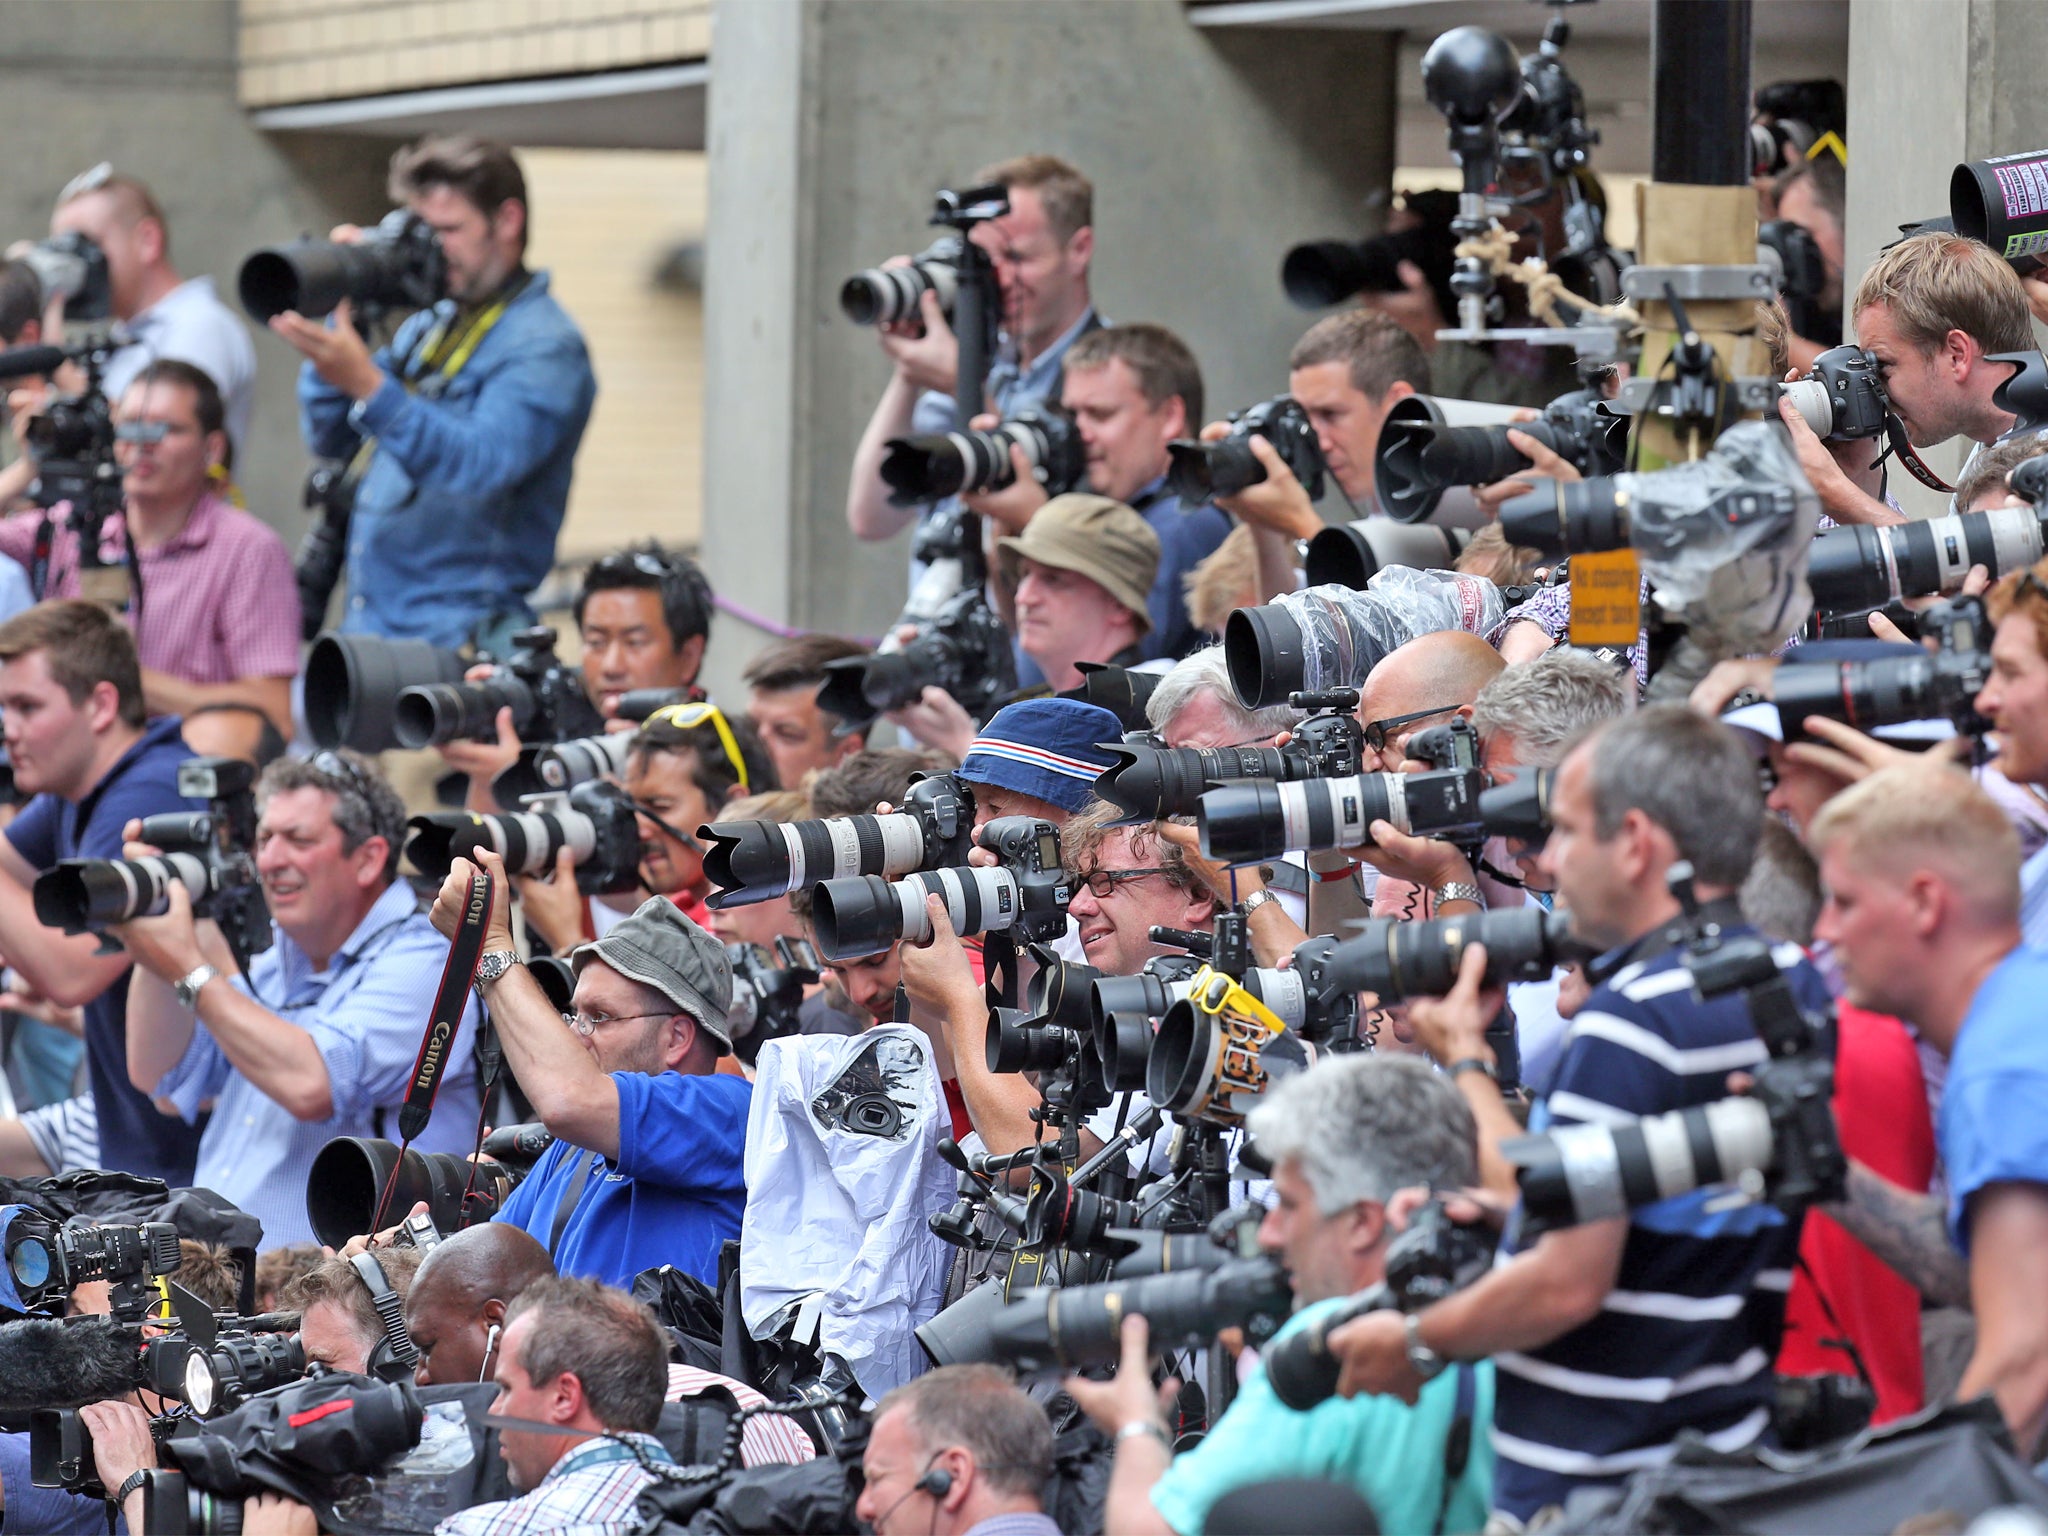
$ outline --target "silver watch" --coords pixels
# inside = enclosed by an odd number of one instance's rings
[[[1448,1362],[1422,1340],[1420,1334],[1420,1314],[1410,1313],[1405,1316],[1406,1356],[1410,1366],[1422,1381],[1427,1382],[1442,1372]]]
[[[195,1009],[198,994],[206,984],[220,975],[218,969],[210,964],[203,963],[189,973],[173,982],[172,989],[181,1005],[188,1009]]]
[[[503,977],[511,968],[519,963],[519,958],[515,950],[505,949],[487,951],[480,957],[472,984],[480,996],[487,986]]]
[[[1474,883],[1462,881],[1450,881],[1434,889],[1431,894],[1437,905],[1455,901],[1467,901],[1484,908],[1485,904],[1483,891]]]

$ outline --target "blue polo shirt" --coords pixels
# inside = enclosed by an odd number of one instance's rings
[[[620,1095],[620,1151],[615,1164],[591,1159],[585,1150],[557,1141],[516,1189],[496,1219],[517,1224],[547,1246],[564,1193],[578,1177],[588,1180],[553,1252],[558,1271],[624,1287],[641,1271],[669,1263],[715,1288],[722,1243],[739,1237],[746,1196],[743,1161],[751,1084],[728,1074],[684,1074],[611,1073]]]
[[[1949,1192],[1948,1228],[1952,1244],[1967,1257],[1969,1251],[1969,1201],[1993,1183],[2015,1182],[2048,1185],[2048,1038],[2041,1029],[2041,999],[2048,994],[2048,953],[2024,945],[2012,951],[1986,978],[1975,994],[1951,1052],[1938,1119],[1938,1139]]]
[[[91,791],[74,804],[47,792],[34,797],[4,832],[18,855],[39,872],[67,858],[120,858],[123,828],[128,820],[161,813],[204,809],[204,802],[185,799],[176,792],[176,766],[195,756],[180,736],[181,720],[170,716],[153,721]],[[172,1188],[191,1185],[205,1116],[190,1124],[157,1111],[149,1099],[130,1084],[127,1068],[126,1010],[129,977],[127,971],[83,1009],[90,1086],[98,1122],[100,1161],[104,1168],[163,1178]]]

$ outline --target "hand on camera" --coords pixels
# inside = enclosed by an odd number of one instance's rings
[[[1490,516],[1496,515],[1501,504],[1509,499],[1536,489],[1536,479],[1549,479],[1562,482],[1578,481],[1583,478],[1578,468],[1526,433],[1510,428],[1505,436],[1512,446],[1531,461],[1530,467],[1508,478],[1474,490],[1474,501]]]
[[[553,952],[563,955],[581,940],[585,899],[577,887],[573,852],[565,847],[558,853],[554,869],[548,879],[520,876],[515,881],[527,929]]]
[[[1266,478],[1233,496],[1216,498],[1215,505],[1248,525],[1295,539],[1313,538],[1324,526],[1302,484],[1274,446],[1263,436],[1254,432],[1243,440],[1266,471]],[[1202,442],[1223,440],[1232,430],[1228,422],[1211,422],[1200,433]]]
[[[1989,589],[1991,582],[1988,569],[1981,565],[1972,565],[1954,597],[1980,596]],[[1908,637],[1879,610],[1869,615],[1869,624],[1874,636],[1880,639],[1895,642],[1908,642]],[[1940,594],[1903,599],[1903,606],[1914,613],[1925,612],[1950,599]],[[1931,637],[1926,643],[1930,650],[1938,649],[1938,644]]]
[[[1432,891],[1449,882],[1477,883],[1477,877],[1469,860],[1452,842],[1405,834],[1383,820],[1376,820],[1368,827],[1374,843],[1342,850],[1346,857],[1378,869],[1383,874]],[[1403,772],[1429,767],[1425,763],[1404,763]]]
[[[1440,998],[1411,998],[1407,1008],[1407,1025],[1413,1037],[1441,1067],[1470,1058],[1492,1061],[1495,1054],[1485,1040],[1486,1027],[1500,1012],[1505,999],[1505,987],[1484,984],[1486,956],[1483,944],[1469,944],[1461,957],[1458,978],[1450,993]]]
[[[1840,523],[1860,523],[1872,526],[1886,526],[1906,522],[1905,516],[1858,487],[1788,397],[1779,399],[1778,414],[1788,429],[1799,464],[1819,499],[1823,510]]]
[[[1886,744],[1842,722],[1812,714],[1804,719],[1805,736],[1819,740],[1797,740],[1784,747],[1788,759],[1830,774],[1847,786],[1885,768],[1915,765],[1956,765],[1971,751],[1971,738],[1959,735],[1938,743],[1924,752],[1907,751]]]
[[[1724,660],[1716,663],[1694,688],[1689,697],[1689,706],[1696,713],[1716,719],[1737,695],[1745,691],[1754,692],[1767,701],[1772,698],[1777,659],[1769,657],[1750,657]]]
[[[1346,1398],[1367,1394],[1391,1396],[1413,1406],[1423,1384],[1408,1361],[1405,1316],[1397,1310],[1388,1309],[1368,1313],[1343,1324],[1328,1336],[1328,1348],[1342,1363],[1337,1392]]]
[[[949,693],[935,686],[927,686],[916,702],[886,713],[884,718],[922,744],[946,753],[957,762],[963,760],[976,734],[976,723]]]
[[[339,1251],[339,1256],[350,1259],[360,1254],[393,1247],[404,1226],[402,1222],[370,1234],[359,1234],[351,1238]],[[424,1201],[418,1201],[407,1216],[431,1214],[428,1204]]]
[[[912,1004],[942,1018],[951,1018],[956,1011],[986,1019],[981,984],[976,981],[966,951],[951,923],[943,899],[927,895],[926,910],[932,934],[923,945],[904,943],[899,950],[899,980]]]
[[[366,400],[380,388],[387,377],[353,325],[350,302],[344,299],[335,309],[327,326],[289,310],[272,317],[268,327],[314,365],[315,371],[328,384],[353,399]]]
[[[513,766],[519,759],[521,745],[510,706],[499,708],[496,718],[496,740],[489,742],[466,740],[443,743],[436,749],[449,767],[468,776],[471,782],[470,808],[494,812],[497,808],[489,787],[498,774]],[[480,794],[483,804],[475,803]]]
[[[493,877],[491,909],[486,921],[484,951],[514,949],[509,922],[509,884],[502,858],[494,852],[479,849],[476,864],[465,858],[455,858],[430,911],[430,920],[438,932],[452,940],[460,927],[468,905],[470,884],[479,867]]]
[[[878,331],[879,343],[895,364],[899,377],[914,389],[950,394],[955,390],[958,364],[958,343],[936,294],[928,289],[920,294],[921,325],[903,321]],[[908,264],[908,257],[894,259],[885,265]]]
[[[967,508],[999,525],[1008,534],[1021,534],[1033,515],[1051,499],[1021,446],[1013,443],[1008,447],[1013,476],[1012,483],[1000,490],[972,493],[960,498]],[[1001,419],[992,414],[974,417],[971,424],[975,431],[988,431],[999,425]]]
[[[1149,1325],[1143,1315],[1131,1314],[1123,1318],[1120,1330],[1121,1353],[1117,1371],[1109,1381],[1095,1381],[1071,1375],[1062,1383],[1065,1391],[1099,1429],[1114,1440],[1121,1430],[1132,1423],[1151,1423],[1170,1434],[1171,1413],[1181,1384],[1172,1376],[1156,1388],[1151,1381],[1149,1359]]]
[[[158,1466],[148,1415],[137,1404],[124,1400],[108,1400],[85,1405],[78,1410],[79,1421],[91,1432],[95,1468],[99,1479],[110,1493],[120,1488],[134,1472]]]

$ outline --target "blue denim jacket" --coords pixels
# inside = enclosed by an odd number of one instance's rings
[[[436,372],[411,394],[397,381],[407,359],[424,344],[453,301],[410,317],[375,359],[390,377],[377,392],[359,405],[321,380],[310,363],[302,367],[299,388],[303,436],[314,454],[346,460],[367,437],[379,445],[357,494],[349,541],[344,629],[458,647],[481,627],[500,637],[534,618],[525,598],[548,574],[566,505],[574,457],[595,400],[596,382],[582,335],[550,293],[547,274],[536,273],[446,386]]]

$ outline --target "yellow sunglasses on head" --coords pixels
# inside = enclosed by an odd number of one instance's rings
[[[715,728],[725,754],[741,788],[751,793],[751,785],[735,737],[725,716],[715,704],[704,702],[668,705],[648,716],[641,727],[645,729],[660,723],[686,730],[699,728],[708,722]]]

